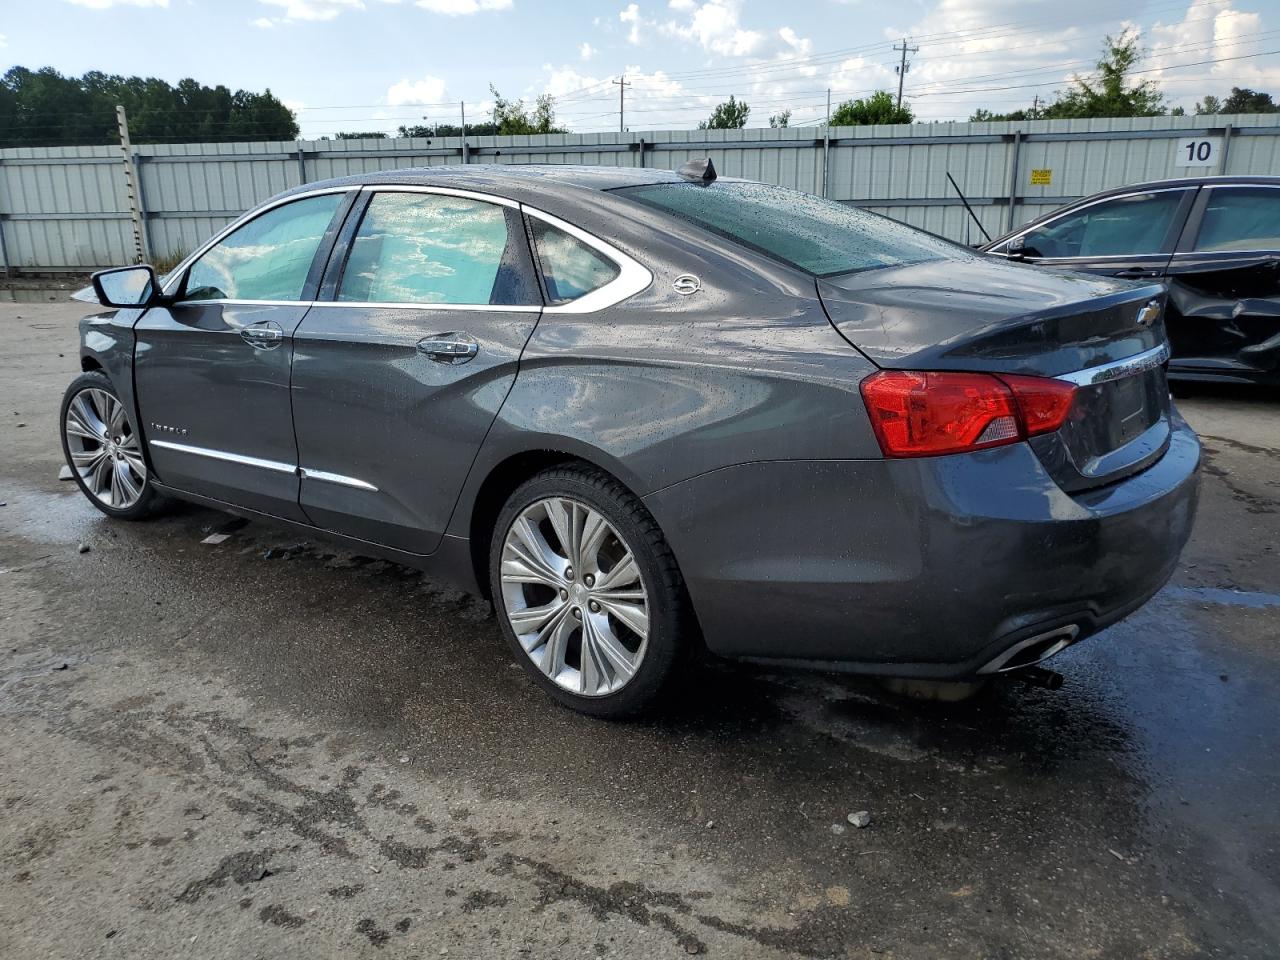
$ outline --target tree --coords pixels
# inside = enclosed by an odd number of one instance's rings
[[[1165,112],[1164,95],[1153,80],[1132,81],[1130,76],[1142,58],[1137,35],[1126,30],[1117,39],[1110,36],[1105,39],[1103,55],[1097,64],[1097,79],[1088,79],[1076,76],[1070,89],[1060,95],[1043,111],[1046,118],[1140,117],[1161,115]]]
[[[396,136],[403,138],[461,137],[463,132],[461,125],[442,123],[430,125],[400,125]],[[481,122],[467,125],[466,130],[468,137],[475,136],[496,135],[499,131],[498,126],[491,122]]]
[[[788,128],[792,111],[788,109],[769,117],[769,126],[772,128]]]
[[[698,129],[702,130],[715,129],[740,129],[745,127],[750,112],[750,108],[745,101],[738,101],[732,94],[728,100],[717,105],[708,119],[698,124]]]
[[[494,99],[494,105],[492,109],[492,120],[498,134],[507,135],[517,135],[563,133],[568,131],[555,125],[554,98],[548,94],[543,94],[535,99],[531,115],[523,100],[510,100],[503,98],[493,85],[489,86]]]
[[[33,70],[17,65],[0,76],[0,146],[113,143],[117,139],[115,105],[124,104],[129,119],[131,139],[135,142],[189,142],[246,140],[295,140],[299,133],[295,117],[271,92],[233,91],[224,86],[207,87],[188,77],[173,85],[156,78],[126,77],[91,71],[80,77],[64,76],[50,67]]]
[[[387,139],[387,134],[382,131],[339,131],[334,136],[334,140],[382,139]]]
[[[1196,104],[1194,110],[1196,115],[1209,115],[1222,113],[1222,103],[1218,97],[1211,95],[1206,95],[1202,100]]]
[[[914,115],[908,106],[898,107],[892,94],[885,91],[879,91],[864,99],[848,100],[838,105],[831,117],[831,126],[849,126],[879,124],[912,123]]]
[[[1259,92],[1246,88],[1233,87],[1230,94],[1222,104],[1219,112],[1228,114],[1245,113],[1273,113],[1280,112],[1280,104],[1275,103],[1270,94]]]

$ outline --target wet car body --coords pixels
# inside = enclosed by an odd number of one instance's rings
[[[110,376],[143,437],[152,480],[161,492],[245,515],[270,517],[429,572],[470,591],[489,594],[485,571],[496,515],[513,489],[541,469],[573,460],[603,470],[639,499],[671,547],[706,647],[722,656],[925,678],[958,678],[1026,666],[1128,614],[1164,585],[1190,532],[1196,502],[1200,444],[1169,402],[1161,289],[1007,264],[950,246],[934,259],[820,277],[662,207],[662,191],[773,190],[743,181],[696,182],[664,171],[568,167],[471,167],[385,172],[316,184],[282,195],[256,211],[328,191],[342,195],[298,303],[167,303],[88,318],[83,324],[83,365]],[[360,211],[375,194],[402,190],[464,192],[500,203],[514,230],[540,219],[573,229],[611,250],[631,288],[619,299],[582,297],[557,305],[537,277],[538,251],[519,250],[511,306],[457,310],[428,305],[344,304],[335,299]],[[1047,381],[1075,389],[1070,416],[1052,432],[942,456],[887,457],[863,396],[872,378],[901,370]],[[423,362],[416,344],[464,332],[478,351],[464,364]],[[246,345],[245,331],[265,323],[280,325],[269,350]]]
[[[1165,321],[1171,346],[1170,377],[1193,380],[1280,384],[1280,177],[1223,177],[1169,180],[1128,186],[1087,197],[1023,226],[983,247],[983,251],[1039,265],[1129,279],[1166,281],[1170,292]],[[1149,207],[1150,231],[1140,232],[1139,241],[1128,249],[1103,244],[1100,255],[1071,248],[1038,250],[1036,238],[1050,236],[1072,220],[1083,223],[1091,211],[1115,211],[1129,205]]]

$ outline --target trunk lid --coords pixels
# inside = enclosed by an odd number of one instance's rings
[[[883,368],[917,370],[954,370],[1059,377],[1078,383],[1077,398],[1067,422],[1055,433],[1033,438],[1029,443],[1064,490],[1075,491],[1111,482],[1145,468],[1159,458],[1168,444],[1171,411],[1164,367],[1167,355],[1163,321],[1138,323],[1139,314],[1154,300],[1163,309],[1165,290],[1161,284],[1136,284],[1021,265],[977,256],[956,258],[818,279],[818,291],[830,320],[843,337]]]

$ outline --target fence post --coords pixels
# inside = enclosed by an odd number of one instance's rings
[[[296,141],[297,145],[297,149],[296,153],[300,180],[300,185],[307,183],[307,178],[305,156],[304,150],[300,141]]]
[[[1232,137],[1234,133],[1234,126],[1229,123],[1225,125],[1223,146],[1219,171],[1219,175],[1226,175],[1228,167],[1229,155]]]
[[[1012,231],[1015,225],[1015,215],[1017,203],[1017,195],[1019,176],[1020,145],[1022,140],[1023,132],[1019,129],[1013,133],[1013,147],[1010,168],[1009,208],[1006,232]]]
[[[124,105],[117,105],[116,110],[118,129],[123,158],[126,190],[134,232],[135,246],[135,263],[143,263],[148,259],[143,212],[141,207],[138,189],[138,178],[129,137],[126,112]]]
[[[4,224],[4,213],[0,209],[0,259],[3,263],[4,276],[7,280],[11,274],[11,267],[5,239]],[[0,165],[4,161],[0,158]]]

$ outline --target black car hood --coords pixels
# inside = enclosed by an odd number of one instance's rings
[[[1012,263],[978,255],[859,272],[817,281],[818,293],[834,326],[850,342],[880,366],[890,368],[987,370],[1055,376],[1131,356],[1164,342],[1163,322],[1139,326],[1136,315],[1150,300],[1164,301],[1163,284],[1139,284]]]

